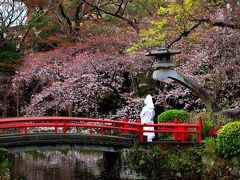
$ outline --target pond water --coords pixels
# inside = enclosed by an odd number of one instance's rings
[[[68,150],[50,150],[46,151],[38,150],[36,151],[31,151],[27,152],[15,153],[10,154],[10,164],[11,162],[10,175],[11,179],[34,180],[76,180],[81,179],[85,180],[90,179],[108,179],[106,170],[104,167],[104,153],[100,152],[92,151]]]

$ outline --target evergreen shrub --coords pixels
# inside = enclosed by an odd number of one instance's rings
[[[8,151],[6,149],[2,148],[0,148],[0,164],[6,159],[8,158]]]
[[[199,119],[203,120],[202,121],[203,126],[202,129],[202,138],[204,139],[208,137],[210,137],[210,127],[214,125],[214,119],[216,122],[218,118],[217,117],[216,113],[210,112],[201,112],[197,114],[196,122],[195,122],[196,124]]]
[[[240,122],[231,122],[223,126],[223,128],[218,131],[216,142],[217,144],[217,150],[218,152],[226,157],[230,156],[239,155],[240,155]]]
[[[213,120],[209,119],[205,120],[202,120],[202,125],[203,123],[202,130],[202,138],[204,139],[208,137],[210,137],[210,127],[213,126]]]
[[[163,112],[159,115],[158,116],[158,122],[173,122],[173,121],[176,117],[181,123],[183,122],[187,122],[185,121],[189,120],[190,114],[186,111],[182,110],[172,109],[173,110],[168,110]]]
[[[13,60],[17,60],[21,58],[21,52],[17,50],[16,49],[15,45],[12,39],[8,39],[6,40],[1,44],[0,53],[0,64],[4,64],[2,63],[9,64],[14,64],[17,63]]]

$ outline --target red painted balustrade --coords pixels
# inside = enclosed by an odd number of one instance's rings
[[[223,127],[222,126],[218,126],[218,129],[217,131],[214,127],[215,126],[210,126],[210,137],[214,137],[218,135],[217,134],[218,130],[219,130]]]
[[[171,133],[173,133],[174,140],[180,140],[184,142],[188,140],[188,134],[193,133],[198,135],[198,142],[202,142],[202,137],[201,133],[202,129],[202,122],[203,121],[199,120],[198,124],[194,124],[180,123],[177,119],[172,123],[143,124],[141,124],[141,120],[137,120],[134,122],[130,122],[126,117],[122,121],[118,120],[101,119],[85,118],[62,117],[23,117],[19,118],[8,118],[0,119],[0,129],[18,129],[18,133],[24,132],[25,136],[29,133],[29,129],[35,127],[53,127],[56,134],[59,132],[59,128],[62,127],[64,135],[68,134],[67,133],[67,129],[74,127],[80,127],[89,128],[90,135],[94,134],[93,133],[93,129],[100,129],[100,133],[103,137],[105,129],[120,131],[123,134],[135,133],[135,134],[139,135],[140,142],[143,142],[143,132]],[[143,130],[143,126],[147,126],[156,127],[157,130]]]

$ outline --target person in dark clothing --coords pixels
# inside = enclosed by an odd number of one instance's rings
[[[153,99],[154,107],[155,115],[153,121],[154,119],[154,124],[157,124],[158,122],[157,118],[159,114],[160,115],[163,111],[164,113],[164,107],[159,104],[156,103],[156,99],[154,97]],[[155,133],[155,137],[154,137],[153,141],[157,141],[158,139],[158,133]],[[154,127],[154,130],[157,130],[158,128],[159,127]]]

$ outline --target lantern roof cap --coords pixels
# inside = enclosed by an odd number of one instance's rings
[[[170,50],[166,48],[160,48],[160,49],[152,51],[144,55],[149,56],[160,56],[173,55],[181,53],[181,51],[179,50]]]

